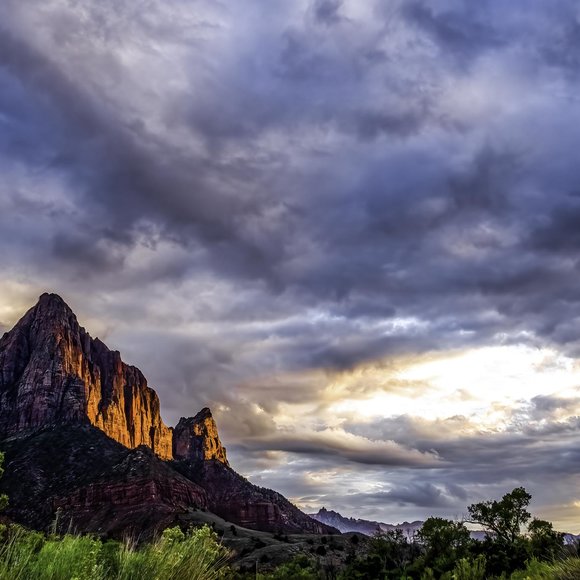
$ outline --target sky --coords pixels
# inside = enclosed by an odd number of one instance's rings
[[[160,395],[163,417],[169,425],[210,405],[233,467],[259,485],[279,490],[308,512],[324,506],[347,515],[395,523],[435,515],[460,519],[469,503],[498,497],[522,484],[532,495],[532,511],[566,531],[580,533],[580,164],[580,8],[574,0],[269,0],[2,0],[0,40],[0,333],[9,329],[44,290],[62,295],[87,329],[140,368]]]

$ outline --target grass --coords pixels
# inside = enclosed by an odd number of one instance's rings
[[[141,580],[145,578],[153,580],[216,580],[223,577],[226,571],[227,551],[216,541],[216,537],[207,526],[185,534],[177,527],[166,530],[158,541],[139,548],[132,543],[106,542],[87,536],[66,535],[59,537],[53,535],[48,537],[16,527],[3,530],[3,539],[0,545],[0,580]]]
[[[525,570],[512,573],[511,580],[578,580],[580,577],[580,558],[576,557],[570,557],[563,560],[551,563],[540,562],[534,559],[530,562]]]

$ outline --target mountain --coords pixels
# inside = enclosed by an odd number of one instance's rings
[[[408,522],[404,522],[400,524],[387,524],[382,522],[360,519],[348,518],[335,511],[329,510],[323,507],[315,514],[310,514],[310,517],[320,522],[338,529],[341,533],[354,532],[358,532],[370,536],[372,536],[378,532],[384,532],[397,530],[401,530],[405,536],[412,538],[417,531],[421,528],[424,522],[420,521]]]
[[[161,420],[159,399],[139,370],[122,362],[119,352],[110,350],[98,339],[93,339],[78,323],[75,315],[60,297],[54,294],[43,294],[36,305],[27,312],[14,328],[0,339],[0,437],[57,424],[78,424],[87,422],[100,429],[113,439],[130,448],[146,445],[162,458],[172,459],[172,432]]]
[[[0,481],[0,489],[11,497],[7,514],[13,519],[39,529],[46,528],[56,517],[79,530],[120,536],[130,530],[147,534],[177,521],[186,511],[210,509],[225,519],[246,527],[275,532],[336,533],[334,529],[307,516],[279,494],[253,485],[230,467],[210,409],[205,408],[192,417],[180,419],[175,428],[166,426],[161,418],[159,398],[138,368],[125,364],[118,351],[112,351],[98,338],[94,339],[79,324],[74,313],[60,297],[54,294],[43,294],[36,305],[27,312],[13,329],[0,337],[0,449],[6,452],[4,477]]]
[[[345,517],[336,511],[328,510],[323,507],[315,514],[308,514],[314,519],[320,522],[338,529],[341,533],[358,532],[369,536],[373,536],[378,532],[384,532],[397,530],[401,530],[408,539],[413,538],[416,532],[420,530],[423,525],[423,521],[404,522],[400,524],[390,524],[369,520],[351,518]],[[580,541],[580,535],[565,533],[564,540],[566,545],[577,545]],[[483,542],[489,533],[479,530],[471,530],[470,533],[472,539]]]

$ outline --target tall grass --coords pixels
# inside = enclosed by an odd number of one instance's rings
[[[525,570],[512,573],[511,580],[578,580],[580,577],[580,558],[576,557],[571,557],[552,563],[540,562],[534,559],[529,562]]]
[[[177,528],[167,529],[158,541],[139,548],[131,543],[105,542],[91,537],[68,534],[61,537],[51,536],[47,538],[40,534],[19,528],[5,529],[0,546],[0,580],[215,580],[222,578],[226,570],[227,551],[218,544],[212,531],[207,526],[185,534]]]

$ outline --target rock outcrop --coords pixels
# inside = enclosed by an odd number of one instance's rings
[[[110,350],[99,339],[93,339],[79,324],[73,312],[60,297],[54,294],[43,294],[36,306],[29,310],[13,329],[0,339],[0,438],[19,432],[37,430],[51,425],[89,423],[99,428],[112,438],[130,448],[146,444],[161,458],[170,459],[172,455],[172,433],[160,417],[159,400],[154,390],[148,387],[146,379],[138,369],[122,362],[119,352]]]
[[[216,460],[229,466],[226,455],[226,450],[222,445],[218,433],[216,424],[209,408],[203,408],[195,417],[189,418],[181,418],[178,424],[174,429],[173,438],[173,457],[177,460],[189,460],[193,461],[208,460]]]

